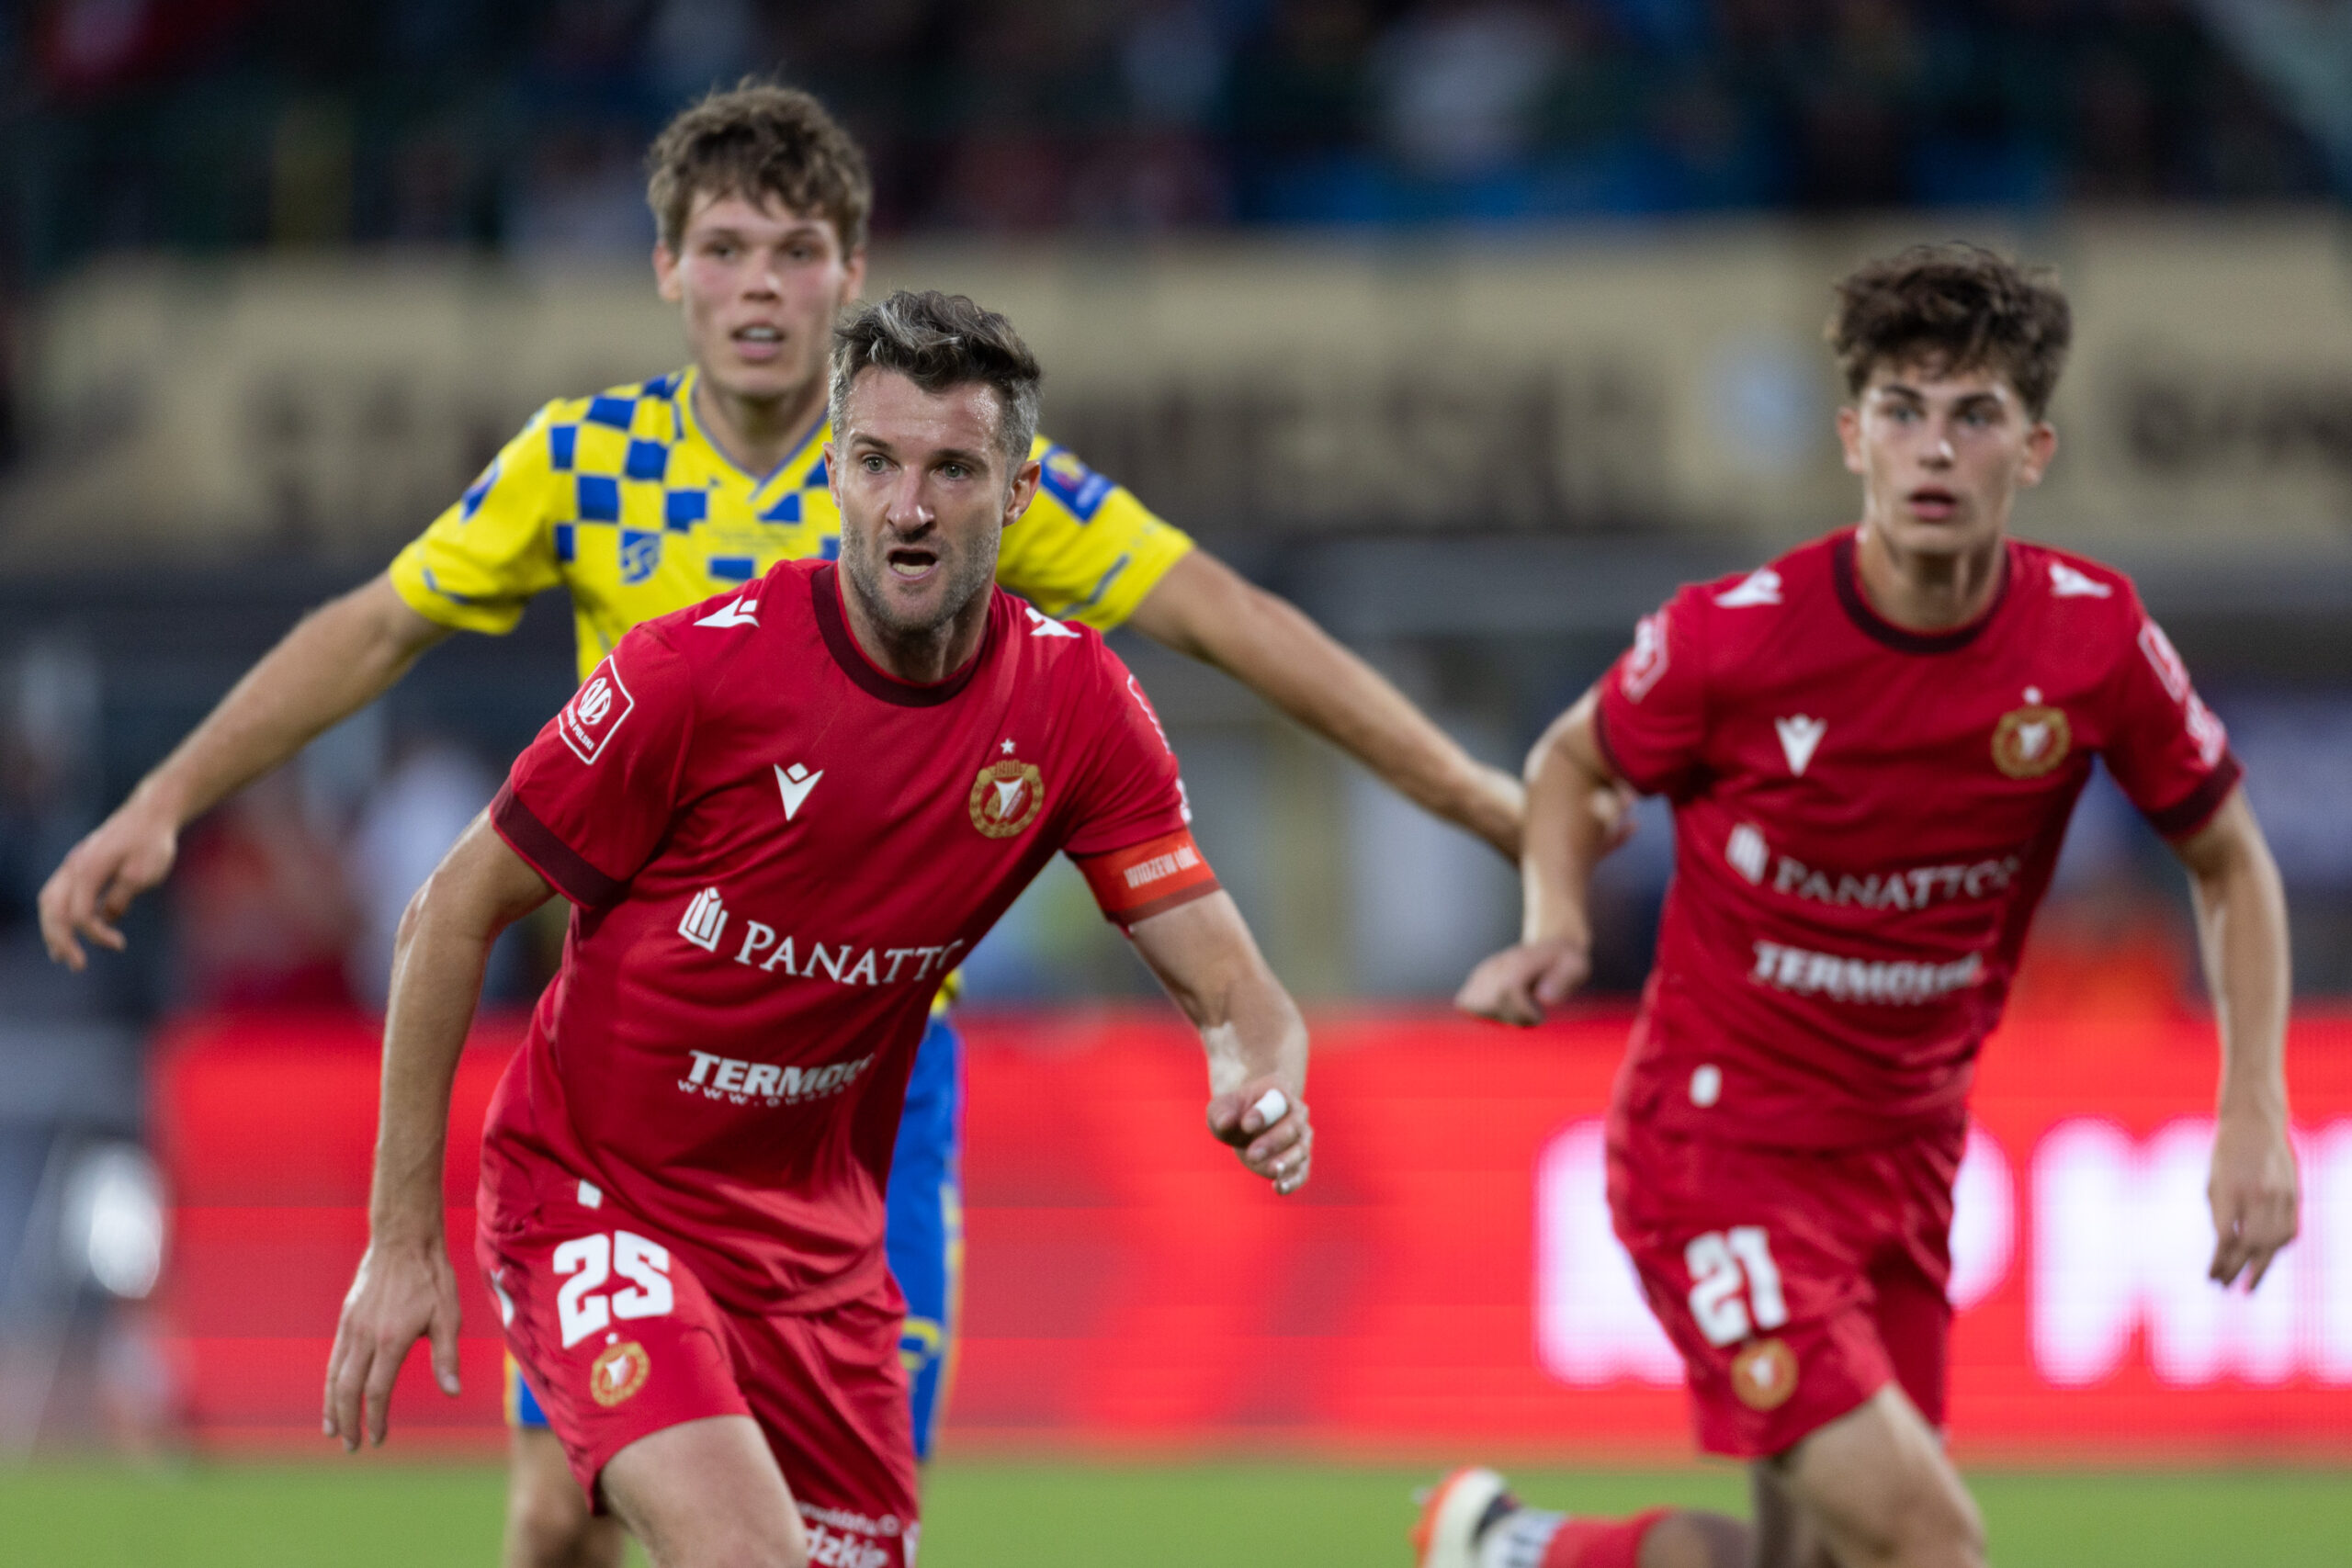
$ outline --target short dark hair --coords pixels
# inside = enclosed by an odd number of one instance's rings
[[[865,248],[874,197],[867,164],[856,142],[811,94],[748,76],[732,88],[713,91],[674,117],[657,136],[647,153],[648,197],[662,244],[676,251],[696,196],[738,196],[755,202],[773,197],[795,212],[819,215],[831,222],[845,256]]]
[[[1851,394],[1858,396],[1881,366],[1931,362],[1951,372],[1990,368],[2008,378],[2033,419],[2041,419],[2055,389],[2071,340],[2071,310],[2053,269],[2028,269],[1988,249],[1963,243],[1917,246],[1867,263],[1834,286],[1838,303],[1826,331]]]
[[[858,373],[870,368],[899,373],[934,395],[962,385],[983,382],[997,391],[1000,408],[998,436],[1014,472],[1026,458],[1036,429],[1042,367],[1005,316],[981,308],[967,296],[899,290],[881,303],[857,305],[835,328],[830,378],[830,416],[837,436],[842,433],[846,400]]]

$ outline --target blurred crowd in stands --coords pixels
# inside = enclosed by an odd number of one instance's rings
[[[397,0],[351,7],[283,0],[44,0],[0,22],[13,252],[36,276],[102,248],[407,242],[470,243],[525,252],[636,250],[650,240],[638,161],[648,134],[685,98],[749,72],[771,72],[815,89],[849,119],[875,159],[881,231],[1066,229],[1134,231],[1239,223],[1403,224],[1777,208],[2271,198],[2326,195],[2329,159],[2293,115],[2292,65],[2249,74],[2245,40],[2222,23],[2272,0]]]

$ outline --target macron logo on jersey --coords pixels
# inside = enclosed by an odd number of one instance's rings
[[[816,784],[823,776],[822,769],[811,773],[803,763],[796,762],[789,769],[776,764],[775,770],[787,821],[791,821]]]
[[[2086,597],[2105,599],[2112,596],[2113,585],[2097,581],[2078,570],[2053,560],[2049,567],[2053,598]]]
[[[1826,731],[1826,720],[1801,715],[1775,719],[1775,728],[1792,774],[1798,776],[1804,775]]]
[[[1024,604],[1023,608],[1031,623],[1031,637],[1077,638],[1080,634],[1061,622],[1045,615],[1035,607]]]
[[[1775,570],[1766,567],[1752,572],[1740,583],[1716,597],[1714,603],[1720,607],[1739,608],[1782,604],[1782,580]]]
[[[608,658],[578,691],[558,716],[558,731],[567,747],[585,763],[594,763],[616,729],[633,709],[633,698],[622,682],[616,665]]]
[[[742,626],[758,626],[757,616],[758,602],[757,598],[738,598],[695,622],[695,626],[726,628]]]

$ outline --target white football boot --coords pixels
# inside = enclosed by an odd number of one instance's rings
[[[1409,1535],[1417,1552],[1417,1568],[1538,1568],[1552,1537],[1565,1521],[1563,1514],[1527,1508],[1510,1493],[1499,1473],[1483,1467],[1464,1467],[1450,1473],[1422,1497],[1422,1513]]]

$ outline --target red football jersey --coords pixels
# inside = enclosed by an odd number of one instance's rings
[[[1855,530],[1847,529],[1747,574],[1685,589],[1639,626],[1634,646],[1601,681],[1597,728],[1611,764],[1636,788],[1672,799],[1677,856],[1651,980],[1617,1099],[1620,1115],[1697,1134],[1782,1146],[1837,1147],[1883,1141],[1962,1112],[1979,1043],[1998,1019],[2032,913],[2047,886],[2070,813],[2098,756],[2160,832],[2178,838],[2203,827],[2240,775],[2222,725],[2199,699],[2177,656],[2120,572],[2044,547],[2011,540],[1993,604],[1972,625],[1933,635],[1899,628],[1870,608],[1857,576]]]
[[[504,840],[575,903],[560,971],[539,1001],[526,1044],[499,1087],[485,1132],[481,1205],[492,1228],[529,1202],[528,1169],[549,1160],[689,1253],[697,1276],[718,1300],[743,1310],[811,1310],[890,1287],[882,1252],[884,1189],[912,1055],[939,985],[1057,850],[1080,861],[1109,914],[1129,923],[1216,888],[1190,838],[1175,760],[1137,684],[1093,630],[1057,621],[995,590],[981,651],[939,684],[900,682],[867,660],[848,629],[833,564],[795,560],[741,590],[634,629],[517,760],[491,815]]]

